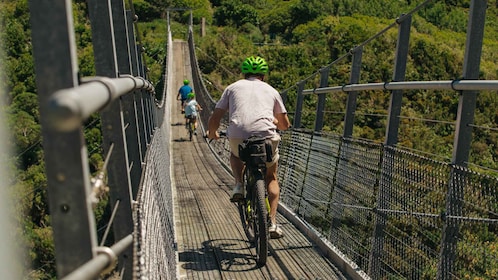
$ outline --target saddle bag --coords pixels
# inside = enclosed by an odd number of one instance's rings
[[[239,158],[244,162],[249,165],[258,166],[265,165],[266,162],[271,162],[273,158],[272,149],[272,143],[271,139],[267,139],[263,137],[252,136],[239,145]]]

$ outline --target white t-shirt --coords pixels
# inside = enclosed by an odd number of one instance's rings
[[[229,125],[227,133],[229,138],[235,138],[246,139],[253,135],[262,137],[275,136],[277,127],[273,122],[275,114],[287,113],[279,92],[267,83],[256,78],[249,78],[240,80],[228,86],[224,91],[216,107],[224,110],[228,110],[229,114]]]
[[[188,104],[187,102],[184,108],[185,114],[187,116],[193,115],[191,116],[197,117],[197,106],[198,104],[196,100],[194,99],[188,101]]]

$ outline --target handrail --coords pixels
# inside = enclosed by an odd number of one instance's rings
[[[140,77],[134,77],[130,75],[123,75],[119,78],[95,77],[87,77],[82,79],[83,84],[78,87],[60,90],[54,93],[48,102],[48,114],[49,122],[53,128],[59,131],[71,131],[81,126],[81,123],[85,120],[92,114],[99,111],[109,104],[115,99],[136,89],[145,89],[152,93],[155,89],[150,82]]]
[[[92,259],[72,272],[62,279],[68,280],[91,279],[97,277],[102,274],[105,274],[111,271],[114,267],[117,261],[117,256],[123,252],[132,244],[134,235],[130,234],[116,243],[111,247],[96,247],[97,255]]]
[[[341,86],[327,87],[303,90],[303,95],[318,94],[337,92],[346,92],[366,90],[410,90],[419,89],[423,90],[434,89],[457,90],[498,90],[498,80],[448,80],[446,81],[416,81],[394,82],[375,83],[357,84],[350,84]]]

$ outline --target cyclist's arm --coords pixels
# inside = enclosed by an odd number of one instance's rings
[[[220,122],[223,116],[226,112],[227,111],[219,108],[215,108],[215,109],[212,114],[208,121],[208,138],[213,139],[218,139],[219,135],[217,131],[220,125]]]
[[[277,129],[283,131],[283,130],[287,130],[290,126],[290,121],[289,121],[287,113],[279,113],[275,115]]]

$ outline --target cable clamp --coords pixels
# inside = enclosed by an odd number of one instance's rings
[[[461,79],[455,79],[457,80],[453,80],[451,83],[451,89],[455,91],[459,91],[456,89],[455,89],[454,85],[456,84],[454,83],[461,81]]]
[[[345,92],[346,92],[345,87],[351,84],[343,84],[341,88],[342,91]]]
[[[101,275],[105,275],[109,273],[114,269],[117,264],[117,260],[119,260],[113,250],[108,247],[101,246],[103,247],[99,247],[95,248],[95,253],[96,251],[97,255],[103,254],[106,255],[109,261],[107,267],[102,270]]]

